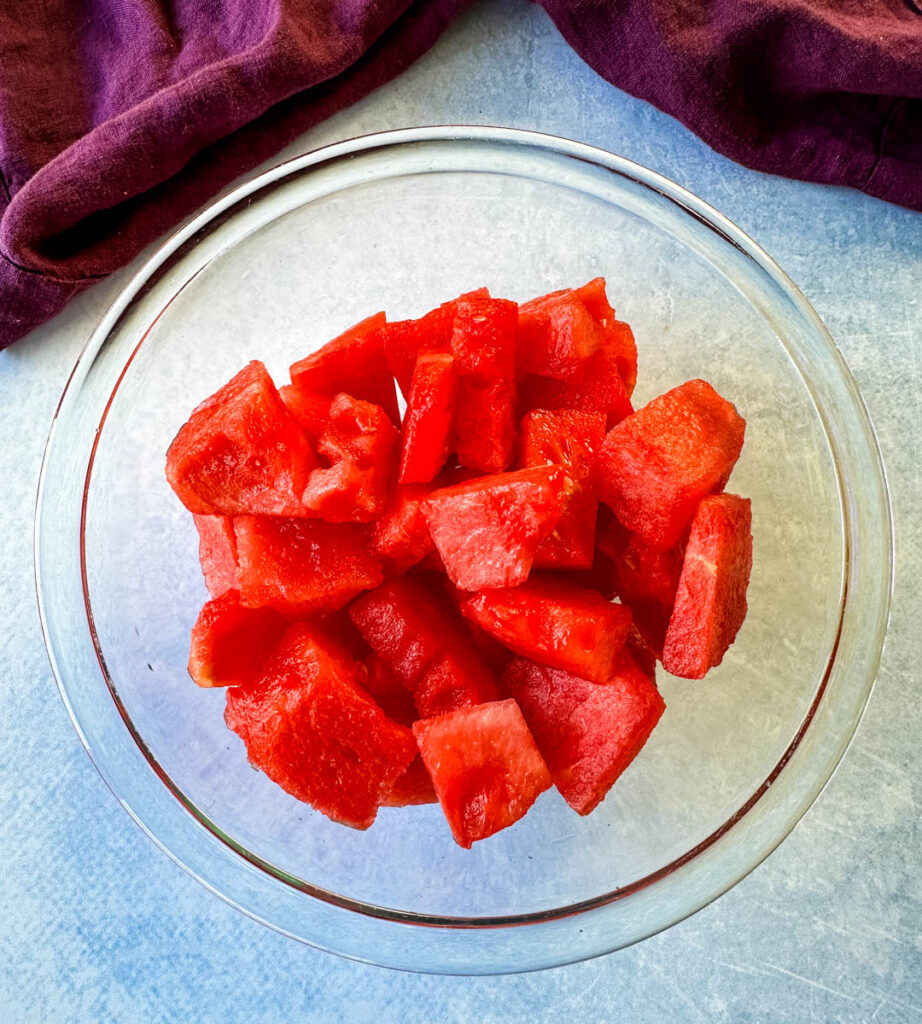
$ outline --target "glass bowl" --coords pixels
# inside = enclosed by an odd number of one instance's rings
[[[815,312],[768,256],[722,216],[678,186],[622,158],[576,143],[525,132],[479,126],[393,131],[326,147],[268,171],[218,201],[171,238],[129,283],[92,335],[74,371],[52,427],[40,487],[36,528],[36,584],[47,647],[63,698],[92,759],[124,807],[163,849],[201,882],[249,914],[298,939],[360,960],[416,971],[497,974],[591,958],[635,942],[695,912],[752,870],[786,835],[819,793],[845,750],[868,699],[884,639],[893,570],[889,498],[873,431],[854,381]],[[336,826],[249,768],[241,742],[223,726],[223,693],[195,688],[186,672],[189,630],[206,595],[198,569],[196,530],[164,479],[164,452],[191,409],[250,359],[261,358],[280,381],[289,365],[359,319],[383,307],[393,318],[415,317],[445,298],[487,284],[494,294],[521,299],[604,274],[618,314],[632,324],[639,344],[638,404],[690,377],[706,377],[748,420],[746,444],[730,488],[753,499],[755,557],[748,620],[720,668],[698,683],[659,675],[668,710],[648,744],[594,815],[580,819],[552,789],[519,824],[465,851],[455,845],[437,806],[383,810],[368,833]]]

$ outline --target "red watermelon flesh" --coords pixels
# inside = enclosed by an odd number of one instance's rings
[[[276,611],[266,608],[253,609],[242,606],[238,590],[228,590],[204,605],[192,630],[188,670],[195,683],[202,687],[210,687],[243,685],[256,681],[281,640],[287,625],[286,620]]]
[[[656,674],[657,654],[647,643],[635,623],[631,625],[626,642],[626,650],[654,686],[656,685]]]
[[[239,588],[239,577],[237,561],[236,544],[232,518],[227,516],[214,516],[192,515],[200,538],[199,549],[199,557],[207,589],[212,597],[218,597],[227,590]]]
[[[526,375],[520,383],[519,406],[522,413],[535,409],[577,409],[589,412],[603,412],[607,419],[607,426],[611,428],[633,413],[633,409],[616,362],[605,346],[585,362],[580,375],[568,380],[559,380],[537,375]]]
[[[523,417],[520,430],[521,463],[525,466],[553,464],[566,466],[574,487],[567,496],[560,520],[550,535],[538,547],[534,563],[537,568],[587,568],[592,566],[598,507],[598,500],[592,474],[595,458],[604,438],[606,422],[604,414],[571,410],[549,411],[536,410]]]
[[[390,322],[382,330],[383,342],[389,368],[396,379],[405,398],[409,398],[413,374],[418,356],[427,351],[449,352],[453,316],[448,308],[438,307],[418,319]]]
[[[394,485],[391,489],[384,511],[372,526],[372,546],[387,576],[401,575],[435,551],[422,509],[422,503],[432,490],[430,485]]]
[[[330,466],[315,469],[310,476],[302,498],[305,507],[330,523],[371,522],[382,514],[387,503],[389,483],[392,477],[397,453],[398,433],[382,407],[342,393],[336,396],[330,405],[330,421],[317,446],[318,453],[329,460]]]
[[[559,521],[567,495],[574,485],[563,468],[552,466],[539,466],[480,478],[434,491],[423,503],[423,509],[434,544],[453,583],[463,590],[516,586],[528,577],[538,546],[552,531]]]
[[[512,656],[512,652],[473,621],[467,621],[466,625],[473,647],[481,658],[494,672],[499,677]],[[467,597],[467,592],[460,592],[463,597]]]
[[[402,429],[399,482],[403,484],[430,482],[443,468],[451,447],[455,413],[457,381],[453,357],[447,353],[430,352],[420,355],[417,360]]]
[[[364,689],[391,719],[409,727],[416,721],[418,717],[412,694],[396,676],[385,661],[373,652],[365,658],[366,677],[362,685]],[[391,792],[382,802],[382,806],[392,807],[435,803],[437,800],[430,776],[418,753],[402,776],[398,778]]]
[[[389,322],[382,330],[382,338],[387,359],[391,372],[396,379],[405,398],[409,398],[412,378],[417,358],[424,352],[450,352],[450,347],[455,305],[459,302],[490,297],[486,287],[462,295],[437,307],[419,319]]]
[[[465,298],[455,301],[450,347],[458,377],[455,419],[455,445],[459,464],[489,473],[501,472],[511,464],[515,447],[517,305],[509,300],[486,298]]]
[[[383,408],[394,424],[399,424],[400,420],[394,385],[384,350],[384,340],[381,332],[386,322],[385,314],[381,312],[363,320],[323,346],[320,350],[293,364],[290,369],[292,383],[303,391],[333,396],[345,392],[356,398],[373,403]]]
[[[465,848],[513,824],[524,815],[540,793],[550,787],[551,778],[515,700],[504,700],[463,709],[415,723],[413,729],[423,760],[430,774],[443,811],[456,841]]]
[[[244,740],[250,762],[297,799],[306,802],[335,821],[363,830],[373,823],[378,808],[418,753],[410,729],[393,721],[361,690],[359,666],[308,623],[297,623],[289,628],[275,657],[258,684],[227,690],[226,724]]]
[[[695,679],[703,677],[710,668],[720,664],[726,651],[735,638],[748,610],[746,596],[752,565],[751,501],[731,494],[710,496],[702,501],[694,517],[686,548],[673,611],[666,634],[662,660],[664,668],[674,675]]]
[[[426,717],[455,708],[497,699],[499,695],[494,675],[472,648],[459,612],[423,577],[416,575],[389,580],[373,591],[359,598],[350,606],[349,613],[369,645],[387,664],[396,678],[412,692],[419,717]]]
[[[625,654],[605,684],[596,684],[561,670],[518,659],[510,663],[503,681],[515,698],[559,791],[569,805],[581,815],[589,814],[603,799],[617,779],[641,750],[666,707],[658,691],[629,655]]]
[[[324,636],[339,649],[346,653],[362,666],[371,654],[371,650],[345,610],[341,609],[321,616],[312,618],[318,629],[322,629]]]
[[[325,429],[329,426],[330,414],[331,396],[308,391],[294,384],[279,387],[279,395],[289,412],[295,419],[309,441],[315,448]]]
[[[614,563],[614,586],[622,602],[630,607],[635,622],[646,643],[657,655],[661,657],[667,627],[671,616],[683,562],[684,544],[680,542],[676,547],[664,551],[648,546],[638,535],[629,535],[628,542]]]
[[[536,374],[561,380],[567,380],[580,376],[587,360],[600,349],[600,336],[594,320],[581,302],[568,293],[546,295],[519,306],[517,353],[517,367],[519,375]]]
[[[618,321],[606,295],[606,285],[604,277],[597,277],[581,287],[572,290],[571,296],[582,303],[595,321],[602,339],[602,347],[616,366],[623,381],[628,399],[633,393],[637,376],[637,348],[633,333],[628,324]]]
[[[381,806],[390,807],[397,807],[432,804],[438,802],[431,777],[420,755],[417,754],[405,773],[399,777],[390,793],[383,801]]]
[[[572,585],[551,576],[535,574],[528,581],[516,588],[483,591],[468,598],[461,606],[464,614],[488,633],[518,654],[538,662],[570,672],[597,683],[606,683],[623,650],[631,621],[630,611],[625,607],[607,601],[597,592]]]
[[[369,538],[367,528],[352,524],[330,524],[322,521],[243,516],[234,519],[240,570],[241,598],[247,607],[273,607],[292,618],[333,611],[344,606],[358,593],[376,586],[382,579],[381,567],[369,550]]]
[[[418,717],[411,693],[383,658],[379,655],[373,652],[364,658],[367,675],[362,684],[363,688],[390,718],[409,727]]]
[[[262,362],[253,361],[217,392],[198,406],[177,434],[167,453],[166,474],[170,485],[188,510],[196,514],[257,514],[295,516],[307,514],[300,500],[308,475],[317,463],[313,450],[293,417],[288,412]]]
[[[622,524],[652,547],[673,548],[688,527],[703,497],[722,490],[739,456],[743,443],[745,423],[734,407],[703,380],[691,380],[658,397],[607,433],[598,461],[599,496],[609,504]]]

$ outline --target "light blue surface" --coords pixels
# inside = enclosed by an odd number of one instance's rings
[[[356,134],[413,124],[459,122],[506,124],[552,132],[611,149],[675,179],[727,214],[774,255],[817,307],[855,372],[874,419],[890,476],[897,532],[897,579],[890,635],[870,707],[849,753],[812,811],[767,862],[722,899],[690,920],[634,948],[593,962],[527,976],[475,979],[411,976],[358,965],[298,945],[245,918],[193,882],[150,843],[122,811],[90,764],[59,700],[41,642],[32,584],[31,522],[42,447],[57,400],[82,343],[125,274],[85,295],[56,320],[0,357],[0,604],[4,619],[0,645],[0,1022],[396,1021],[861,1021],[922,1021],[922,718],[918,682],[922,653],[922,315],[922,216],[849,192],[754,174],[712,153],[679,124],[604,84],[571,53],[540,9],[511,2],[476,6],[454,25],[433,51],[403,77],[299,140],[286,155]]]

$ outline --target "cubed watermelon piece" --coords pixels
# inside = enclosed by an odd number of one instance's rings
[[[561,670],[520,659],[511,662],[504,676],[504,683],[513,695],[548,767],[558,790],[570,806],[581,815],[589,814],[603,799],[617,779],[641,750],[664,711],[665,705],[656,688],[628,654],[624,654],[609,679],[603,684],[597,684]]]
[[[217,597],[229,589],[239,589],[239,578],[235,537],[232,518],[228,516],[214,516],[192,515],[200,538],[199,549],[199,557],[207,589],[212,597]]]
[[[466,599],[461,606],[464,615],[516,653],[540,663],[565,670],[597,683],[607,682],[623,650],[631,621],[630,611],[625,607],[609,602],[597,592],[573,585],[552,576],[533,574],[528,581],[515,588],[482,591]]]
[[[637,376],[637,364],[638,360],[636,343],[631,329],[628,324],[618,321],[606,295],[606,285],[604,277],[597,277],[581,287],[572,290],[571,295],[581,301],[596,323],[602,339],[602,347],[617,367],[629,399],[633,393]]]
[[[422,508],[422,503],[432,490],[432,486],[422,485],[394,486],[390,490],[387,504],[381,516],[372,525],[372,542],[373,548],[387,576],[401,575],[435,551]]]
[[[166,456],[166,475],[171,487],[189,511],[203,515],[227,515],[258,514],[288,516],[307,515],[300,499],[309,473],[318,464],[312,447],[282,401],[262,362],[253,361],[195,410],[174,439]]]
[[[622,602],[630,607],[634,621],[646,643],[658,657],[662,655],[666,631],[671,616],[683,562],[684,543],[680,542],[676,547],[665,550],[650,547],[638,535],[628,535],[628,542],[616,559],[613,574],[614,586]]]
[[[608,432],[598,459],[599,496],[609,504],[622,524],[652,547],[673,548],[688,527],[702,498],[722,490],[739,456],[743,443],[745,422],[733,406],[703,380],[691,380],[660,396]]]
[[[429,772],[418,753],[405,773],[399,777],[390,793],[383,801],[381,806],[390,807],[416,806],[437,803],[438,799]]]
[[[365,657],[366,676],[362,684],[363,688],[390,718],[409,727],[418,717],[411,693],[389,665],[380,655],[373,652]]]
[[[631,625],[626,642],[626,650],[654,686],[656,685],[656,674],[657,654],[647,643],[635,623]]]
[[[566,497],[573,485],[564,468],[554,466],[538,466],[507,473],[487,476],[433,491],[422,505],[434,544],[453,583],[463,590],[516,586],[528,577],[538,546],[558,525]]]
[[[226,724],[244,740],[250,762],[297,799],[306,802],[335,821],[363,830],[373,823],[378,808],[418,753],[412,733],[407,727],[389,719],[361,688],[357,664],[322,635],[317,626],[298,622],[289,628],[273,661],[257,684],[227,690]]]
[[[280,642],[287,626],[285,618],[271,608],[246,608],[241,604],[239,590],[227,590],[219,596],[207,602],[202,609],[192,630],[188,671],[198,686],[207,687],[246,685],[257,680]]]
[[[353,623],[345,608],[313,618],[317,626],[330,641],[360,664],[360,668],[364,667],[366,659],[373,653]]]
[[[247,607],[273,607],[291,617],[333,611],[344,606],[361,591],[375,587],[383,578],[381,567],[370,552],[367,528],[353,524],[332,524],[317,520],[242,516],[234,520],[240,571],[241,598]]]
[[[405,398],[409,398],[413,374],[418,356],[426,352],[449,352],[453,318],[452,310],[446,305],[432,310],[418,319],[389,322],[382,330],[381,334],[389,368],[396,379]]]
[[[498,699],[499,693],[493,673],[474,651],[460,614],[431,583],[420,575],[391,579],[350,605],[349,613],[369,645],[387,664],[395,676],[412,692],[419,717],[427,717],[461,707]]]
[[[489,298],[489,291],[484,287],[444,303],[418,319],[390,322],[381,330],[386,355],[391,371],[396,379],[405,398],[409,398],[411,383],[417,357],[426,352],[450,352],[454,313],[457,303],[469,300]]]
[[[536,374],[560,380],[569,380],[580,376],[587,360],[600,348],[601,340],[596,324],[584,305],[569,293],[555,293],[531,300],[519,307],[517,355],[517,367],[519,375]]]
[[[310,475],[302,499],[305,508],[331,523],[370,522],[382,514],[387,503],[389,483],[393,475],[397,455],[398,433],[382,407],[342,393],[334,397],[330,406],[330,422],[317,444],[317,452],[329,460],[330,466],[315,469]]]
[[[512,652],[505,646],[484,630],[473,621],[467,621],[466,625],[473,647],[481,658],[494,672],[499,677],[512,656]],[[458,592],[466,597],[467,592]]]
[[[455,649],[442,652],[429,662],[414,686],[413,696],[419,718],[429,718],[461,708],[497,699],[500,695],[494,674],[472,648],[465,650],[452,645]]]
[[[566,466],[574,487],[567,496],[560,520],[550,535],[538,546],[534,563],[536,568],[589,568],[593,561],[598,502],[593,475],[595,459],[605,435],[606,421],[603,413],[571,410],[548,411],[536,410],[523,417],[520,430],[521,463],[525,466],[552,464]]]
[[[294,384],[288,384],[279,388],[279,394],[286,407],[301,428],[306,437],[315,448],[323,433],[328,428],[330,417],[330,407],[332,400],[330,395],[308,391]]]
[[[607,425],[610,429],[633,413],[633,408],[626,390],[616,361],[605,346],[586,360],[579,375],[567,380],[562,380],[536,375],[526,375],[519,384],[520,409],[523,413],[535,409],[575,409],[591,412],[601,412],[606,415]]]
[[[664,668],[674,675],[695,679],[703,677],[710,668],[720,664],[725,653],[735,639],[747,612],[747,592],[752,562],[751,501],[732,494],[710,496],[702,501],[693,520],[686,548],[673,611],[666,634],[662,660]]]
[[[516,343],[518,316],[516,304],[508,300],[487,298],[465,298],[454,303],[454,315],[450,346],[458,376],[455,422],[455,445],[459,464],[489,473],[497,473],[508,467],[514,457],[516,401]]]
[[[382,311],[360,322],[326,344],[319,350],[292,365],[290,371],[292,383],[303,391],[333,396],[344,392],[382,407],[394,424],[399,424],[400,420],[394,384],[385,354],[382,330],[387,320]]]
[[[504,700],[463,709],[415,723],[413,729],[422,758],[430,774],[441,806],[456,842],[465,848],[515,823],[526,813],[540,793],[550,787],[551,778],[515,700]]]
[[[416,363],[402,429],[399,482],[405,484],[430,482],[442,469],[450,452],[453,436],[457,387],[457,377],[452,356],[448,353],[428,352],[419,356]]]

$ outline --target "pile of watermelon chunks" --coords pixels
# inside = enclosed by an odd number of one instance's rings
[[[480,289],[403,323],[373,315],[291,367],[291,382],[278,390],[261,362],[253,361],[193,412],[168,450],[167,479],[197,524],[204,578],[212,596],[193,627],[189,671],[199,686],[227,686],[225,722],[244,741],[250,762],[292,795],[339,822],[365,830],[382,807],[439,802],[456,841],[466,847],[516,822],[552,783],[578,814],[591,813],[643,746],[665,709],[654,679],[657,658],[670,673],[698,679],[721,660],[743,621],[751,562],[750,501],[723,491],[743,445],[744,420],[707,382],[693,379],[633,411],[638,356],[631,328],[616,319],[601,278],[518,305]],[[394,379],[407,401],[401,422]]]

